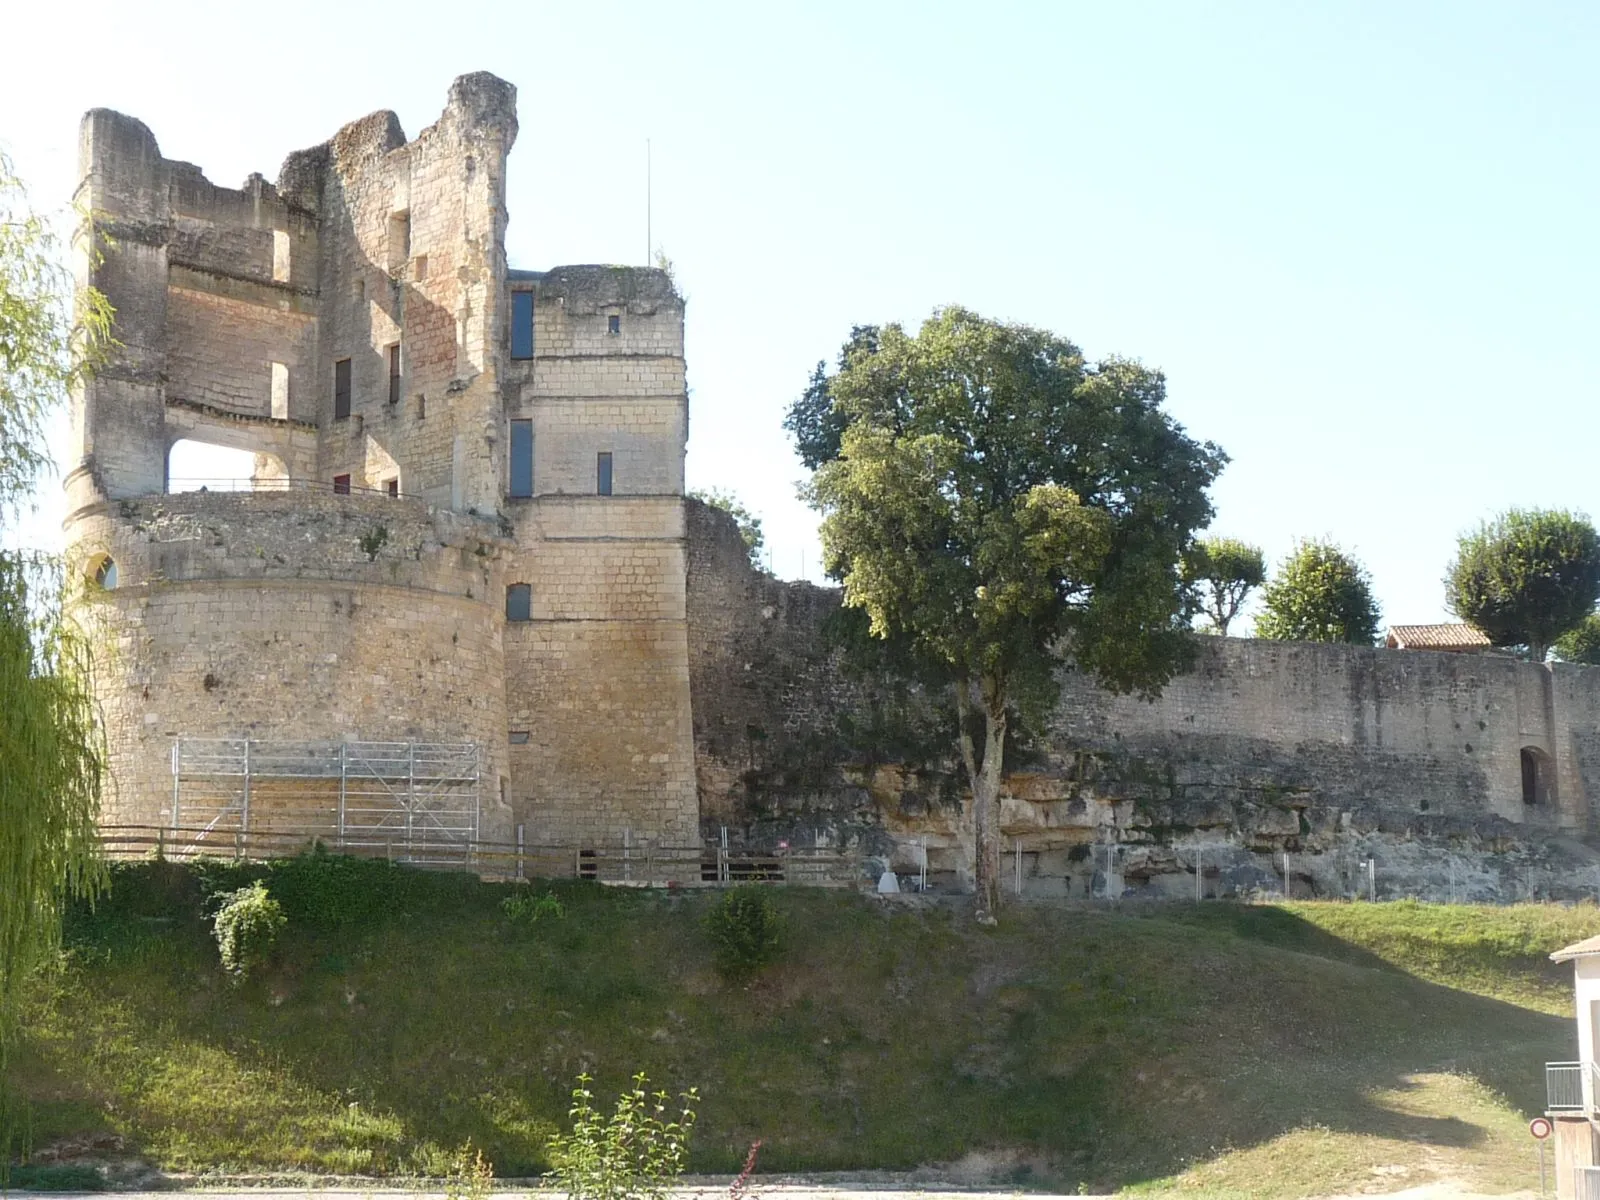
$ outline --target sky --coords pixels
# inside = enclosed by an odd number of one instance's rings
[[[730,490],[763,519],[775,574],[821,579],[814,516],[795,496],[803,472],[780,425],[786,407],[858,322],[916,324],[947,303],[1053,330],[1092,357],[1126,355],[1166,372],[1170,411],[1194,436],[1220,444],[1232,460],[1216,486],[1213,531],[1255,542],[1277,563],[1300,537],[1332,537],[1370,569],[1386,624],[1446,620],[1441,581],[1460,534],[1511,505],[1600,513],[1594,458],[1600,310],[1599,6],[1588,4],[1177,2],[681,4],[280,1],[270,6],[86,0],[9,12],[0,53],[0,138],[42,209],[65,205],[76,183],[77,120],[88,107],[111,106],[146,121],[167,157],[199,163],[213,181],[235,187],[370,110],[393,108],[410,137],[439,116],[452,77],[488,69],[518,86],[521,131],[510,161],[508,259],[520,268],[670,257],[688,302],[689,486]],[[49,484],[25,536],[59,541],[59,486]],[[646,141],[650,143],[653,248],[646,232]]]

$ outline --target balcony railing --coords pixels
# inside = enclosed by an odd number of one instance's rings
[[[1594,1063],[1574,1062],[1546,1063],[1547,1110],[1552,1112],[1567,1111],[1581,1112],[1594,1110],[1596,1098],[1600,1096],[1600,1089],[1595,1086],[1600,1077]]]
[[[1600,1200],[1600,1167],[1579,1166],[1574,1169],[1574,1200]]]

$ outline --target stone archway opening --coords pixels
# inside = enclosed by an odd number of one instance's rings
[[[278,455],[185,438],[174,442],[168,451],[166,493],[266,490],[287,487],[289,478],[286,465]]]

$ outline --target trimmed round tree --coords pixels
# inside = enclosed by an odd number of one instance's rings
[[[1224,637],[1252,591],[1262,586],[1266,576],[1264,555],[1260,548],[1237,539],[1222,537],[1198,538],[1185,560],[1184,578],[1194,590],[1194,602],[1197,612],[1205,617],[1212,632]]]
[[[1525,647],[1531,661],[1543,662],[1556,639],[1581,625],[1600,599],[1600,536],[1586,517],[1563,510],[1511,509],[1460,538],[1457,557],[1445,579],[1447,605],[1452,612],[1481,629],[1496,646]]]
[[[1330,541],[1305,540],[1298,543],[1264,591],[1264,610],[1256,622],[1256,636],[1263,639],[1372,645],[1377,639],[1380,616],[1367,571],[1351,556]]]

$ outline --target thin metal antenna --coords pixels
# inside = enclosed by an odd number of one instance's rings
[[[647,138],[647,253],[645,267],[651,266],[654,252],[653,241],[652,212],[652,164],[651,139]]]

